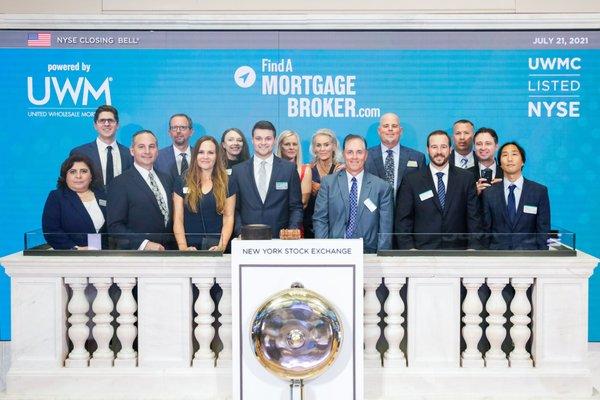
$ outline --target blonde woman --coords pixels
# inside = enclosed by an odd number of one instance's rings
[[[220,145],[213,137],[203,136],[196,143],[192,153],[191,164],[185,176],[177,180],[175,185],[174,202],[174,225],[173,229],[179,250],[199,250],[224,251],[231,237],[234,223],[234,214],[236,195],[229,192],[228,183],[228,177],[223,164]]]
[[[300,137],[296,132],[289,130],[285,130],[280,135],[278,141],[277,151],[276,155],[282,158],[282,159],[290,161],[296,164],[301,183],[302,200],[303,208],[307,207],[311,193],[312,175],[310,165],[306,164],[303,164],[302,150],[300,144]]]

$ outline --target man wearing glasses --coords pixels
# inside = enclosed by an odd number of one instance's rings
[[[71,150],[70,155],[78,154],[87,156],[91,159],[95,172],[95,176],[102,177],[102,183],[105,189],[114,178],[133,165],[133,159],[128,148],[116,142],[116,133],[119,126],[118,112],[116,108],[110,105],[102,105],[95,110],[94,119],[94,128],[97,133],[97,137],[95,141],[82,145]]]
[[[170,175],[174,178],[183,174],[188,169],[191,156],[191,149],[189,144],[189,140],[193,133],[193,126],[192,119],[185,114],[175,114],[169,118],[169,134],[172,140],[172,145],[160,149],[155,165],[156,169]]]

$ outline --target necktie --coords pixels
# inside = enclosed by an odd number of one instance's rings
[[[165,200],[161,194],[158,186],[154,177],[154,175],[151,171],[148,176],[151,189],[157,201],[160,210],[163,215],[165,227],[168,223],[169,215],[167,206]]]
[[[507,205],[507,213],[511,224],[515,224],[514,223],[516,219],[516,203],[514,191],[516,187],[516,185],[512,184],[509,187],[509,191]]]
[[[384,164],[385,176],[385,180],[389,183],[394,187],[394,162],[393,151],[388,149],[386,158]]]
[[[180,154],[182,158],[181,162],[180,175],[182,175],[186,172],[189,167],[188,162],[186,156],[188,155],[185,153],[180,153]]]
[[[444,173],[442,172],[441,172],[436,173],[436,174],[438,178],[438,186],[437,184],[438,190],[438,199],[443,210],[445,206],[445,186],[443,180]]]
[[[267,193],[266,172],[266,161],[262,160],[260,164],[258,179],[258,186],[259,194],[263,203],[265,202],[266,197]]]
[[[357,222],[357,204],[358,198],[357,181],[355,176],[351,179],[352,183],[349,195],[349,216],[348,223],[346,229],[346,238],[352,238],[355,233]]]
[[[468,161],[467,158],[462,158],[460,161],[460,167],[464,169],[468,168],[467,167],[467,165]]]
[[[107,150],[107,154],[106,175],[106,185],[107,185],[111,182],[114,177],[113,155],[112,154],[112,146],[108,145],[106,149]]]

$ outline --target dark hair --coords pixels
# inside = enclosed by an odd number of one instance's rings
[[[365,146],[365,150],[367,148],[367,144],[366,139],[362,136],[355,134],[350,134],[346,135],[343,141],[343,150],[345,150],[347,142],[354,139],[358,139],[362,140]]]
[[[192,119],[187,115],[182,113],[178,113],[173,115],[169,118],[169,128],[170,130],[170,125],[173,118],[178,117],[183,117],[187,120],[189,128],[191,129],[193,128],[193,124]]]
[[[474,128],[474,124],[469,120],[465,119],[459,119],[453,123],[453,126],[460,123],[464,123],[469,124]]]
[[[448,144],[450,147],[451,143],[451,139],[449,135],[446,131],[442,130],[433,130],[427,137],[427,147],[429,147],[430,136],[431,137],[437,135],[439,135],[446,136],[448,140]]]
[[[274,138],[276,135],[276,130],[274,126],[271,122],[264,120],[262,120],[255,123],[252,129],[252,138],[254,135],[254,133],[256,129],[260,129],[271,130],[273,133]]]
[[[66,176],[69,170],[73,167],[74,163],[78,162],[82,162],[86,164],[90,172],[91,176],[90,188],[94,188],[98,187],[98,183],[94,168],[91,159],[84,155],[78,154],[74,154],[69,157],[61,164],[59,177],[57,181],[57,188],[63,189],[68,188],[66,181]]]
[[[141,134],[151,134],[155,139],[157,144],[158,144],[158,140],[156,136],[152,131],[143,129],[142,130],[136,131],[132,136],[132,142],[131,140],[132,147],[135,140],[135,136],[136,137]]]
[[[119,122],[119,118],[117,109],[114,107],[110,105],[102,105],[97,108],[94,114],[94,120],[95,124],[98,120],[99,116],[100,113],[105,112],[110,112],[113,114],[114,118],[117,123]]]
[[[231,131],[235,132],[241,136],[243,145],[240,153],[238,157],[238,161],[244,161],[250,159],[248,144],[244,134],[240,129],[236,128],[229,128],[224,131],[221,138],[221,146],[225,142],[225,138],[227,134]],[[222,151],[221,154],[224,164],[227,165],[227,156],[226,151]]]
[[[481,133],[486,133],[490,134],[493,138],[495,143],[498,144],[498,136],[495,130],[491,128],[487,128],[484,127],[480,128],[479,128],[474,135],[474,139]]]
[[[500,165],[501,165],[501,155],[503,150],[506,146],[513,145],[516,147],[520,154],[524,165],[526,161],[526,154],[524,149],[515,141],[511,141],[511,142],[504,143],[499,149],[498,151],[497,158]]]

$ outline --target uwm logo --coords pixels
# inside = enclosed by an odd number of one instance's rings
[[[58,105],[62,105],[66,98],[70,98],[73,105],[87,106],[91,96],[94,100],[99,100],[104,95],[103,104],[111,105],[110,83],[113,79],[109,76],[102,82],[98,88],[94,87],[90,81],[84,77],[79,77],[74,84],[67,78],[60,82],[58,77],[44,77],[44,88],[42,97],[39,90],[34,91],[34,77],[27,77],[27,89],[28,99],[31,104],[38,106],[42,106],[48,104],[54,95],[58,101]]]

